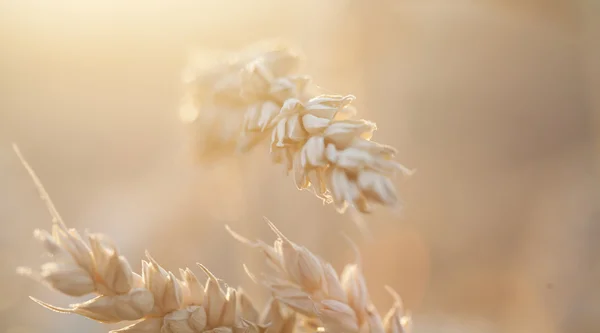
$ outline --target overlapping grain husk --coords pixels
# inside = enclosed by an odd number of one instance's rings
[[[251,277],[264,285],[272,291],[276,299],[302,316],[305,327],[312,327],[317,330],[335,333],[411,333],[411,316],[404,312],[402,301],[396,292],[390,288],[386,287],[394,299],[394,304],[382,319],[370,299],[357,250],[357,259],[355,263],[346,265],[340,277],[330,264],[312,253],[304,247],[296,244],[284,236],[270,221],[269,225],[278,237],[272,247],[261,241],[252,242],[228,229],[237,240],[261,250],[267,262],[273,269],[275,273],[271,275],[267,274],[257,277],[250,273]]]
[[[328,203],[332,202],[341,213],[349,206],[363,213],[370,212],[373,204],[397,206],[398,199],[392,177],[398,170],[407,175],[412,172],[393,159],[396,151],[393,147],[373,142],[371,138],[376,128],[374,123],[361,119],[354,119],[355,111],[351,104],[355,98],[351,95],[318,95],[308,76],[296,75],[300,60],[298,53],[291,48],[277,44],[274,48],[266,48],[261,52],[242,52],[241,56],[202,71],[191,65],[186,78],[186,94],[181,112],[182,120],[191,127],[197,154],[202,157],[230,154],[236,148],[241,151],[247,151],[264,141],[270,141],[270,152],[275,163],[286,165],[288,171],[293,172],[296,185],[299,189],[312,189],[316,195]]]

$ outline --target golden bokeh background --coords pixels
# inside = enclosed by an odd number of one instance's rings
[[[234,242],[222,227],[226,224],[251,238],[274,239],[261,218],[266,216],[292,238],[341,268],[353,256],[341,232],[356,240],[363,254],[368,285],[379,311],[386,311],[392,302],[382,286],[389,285],[398,290],[414,315],[416,332],[502,332],[591,333],[600,331],[600,229],[598,197],[598,165],[600,130],[600,2],[593,0],[377,0],[197,1],[1,0],[0,5],[0,217],[0,333],[67,332],[106,332],[110,328],[76,316],[54,314],[29,301],[29,295],[63,306],[74,302],[14,273],[17,266],[42,264],[41,247],[31,237],[32,229],[50,227],[50,218],[9,145],[15,141],[38,173],[67,222],[73,227],[109,234],[137,269],[145,248],[170,270],[201,262],[230,284],[244,286],[257,301],[267,296],[244,275],[242,262],[257,271],[264,269],[259,255]],[[307,192],[298,192],[280,167],[271,165],[265,150],[207,165],[195,164],[176,112],[181,95],[180,75],[190,51],[233,50],[265,38],[288,38],[306,52],[305,70],[320,85],[335,92],[356,94],[360,115],[379,124],[374,139],[398,147],[400,162],[419,171],[410,179],[397,179],[405,208],[398,214],[382,209],[366,219],[375,240],[362,238],[349,215],[340,215]]]

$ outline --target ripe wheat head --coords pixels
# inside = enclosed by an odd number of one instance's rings
[[[363,213],[371,212],[373,203],[395,207],[398,203],[396,190],[391,178],[397,170],[409,175],[413,172],[393,159],[396,151],[393,147],[380,144],[370,140],[377,126],[372,122],[353,118],[356,112],[351,104],[355,97],[351,95],[316,94],[319,88],[311,84],[310,76],[296,75],[301,57],[293,48],[277,43],[273,44],[265,43],[241,52],[205,69],[192,61],[184,76],[186,91],[180,113],[182,121],[189,127],[194,138],[196,153],[202,158],[231,153],[235,150],[247,151],[264,141],[269,141],[272,159],[275,163],[286,165],[287,171],[292,171],[298,189],[312,189],[317,196],[328,203],[333,203],[341,213],[349,206]]]
[[[350,242],[356,254],[356,262],[346,265],[340,277],[330,263],[315,255],[306,248],[291,241],[276,228],[274,224],[267,222],[277,237],[272,247],[260,240],[253,242],[227,228],[234,238],[245,244],[261,250],[269,266],[273,268],[274,274],[263,274],[259,279],[247,270],[252,279],[267,287],[280,302],[292,309],[301,317],[304,327],[323,328],[328,332],[365,333],[408,333],[411,329],[411,316],[405,312],[399,295],[390,287],[386,287],[396,302],[382,319],[370,299],[363,274],[359,252],[354,244]]]

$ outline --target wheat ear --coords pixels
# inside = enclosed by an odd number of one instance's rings
[[[275,274],[264,274],[259,278],[250,273],[251,277],[259,281],[271,290],[277,300],[304,317],[303,323],[306,327],[333,333],[407,333],[411,331],[411,318],[404,311],[401,299],[393,289],[386,287],[394,299],[394,304],[384,318],[380,316],[370,299],[362,271],[359,255],[355,245],[351,243],[356,252],[356,262],[346,265],[340,277],[331,265],[302,246],[297,245],[281,233],[272,223],[267,223],[277,236],[274,246],[270,246],[260,240],[253,242],[227,228],[234,238],[246,244],[261,250],[267,262],[274,270]]]
[[[144,333],[258,333],[265,332],[270,324],[273,328],[270,333],[293,333],[294,317],[280,313],[277,301],[272,302],[263,316],[255,315],[256,310],[245,294],[235,289],[225,286],[204,266],[198,265],[208,277],[204,286],[189,268],[180,269],[180,278],[164,269],[146,252],[147,260],[142,260],[142,275],[133,272],[126,258],[119,254],[117,247],[105,236],[98,234],[89,234],[84,238],[74,229],[69,229],[63,221],[42,184],[17,147],[13,145],[15,152],[33,180],[53,219],[52,232],[36,229],[35,234],[50,255],[50,261],[42,265],[39,273],[24,267],[18,269],[19,273],[30,276],[64,294],[75,297],[92,295],[96,297],[82,303],[74,304],[67,308],[57,307],[31,297],[37,303],[53,311],[77,314],[99,322],[114,323],[125,321],[137,321],[133,324],[113,332]]]
[[[197,141],[204,143],[197,147],[201,154],[218,151],[229,152],[235,147],[242,151],[247,151],[263,141],[270,140],[270,149],[273,161],[278,164],[285,164],[288,171],[293,171],[297,189],[312,189],[316,195],[328,203],[334,203],[340,213],[350,206],[364,213],[370,212],[374,203],[389,206],[396,206],[398,202],[396,190],[391,178],[396,171],[411,174],[410,170],[392,159],[397,152],[393,147],[377,143],[370,140],[377,126],[373,123],[362,119],[353,119],[355,111],[351,104],[355,98],[351,95],[317,95],[309,77],[296,75],[300,57],[293,49],[279,45],[261,52],[242,52],[243,56],[228,61],[204,71],[189,69],[186,81],[186,95],[182,110],[182,120],[191,127]]]

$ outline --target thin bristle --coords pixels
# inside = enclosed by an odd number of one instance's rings
[[[251,280],[253,282],[256,284],[260,284],[259,283],[256,277],[249,269],[246,264],[243,264],[243,266],[244,270],[247,275]]]
[[[229,226],[230,225],[225,225],[225,228],[228,233],[236,240],[244,244],[248,245],[252,247],[260,247],[260,243],[258,242],[254,242],[244,237],[232,230]]]
[[[394,300],[394,305],[397,306],[402,307],[403,305],[403,303],[399,294],[391,287],[387,285],[384,286],[384,287],[389,294],[391,295]]]
[[[65,230],[67,230],[67,227],[46,190],[43,184],[33,169],[24,157],[16,143],[12,143],[12,147],[15,153],[32,180],[38,192],[40,197],[45,204],[52,218],[53,223],[57,223]]]
[[[362,258],[358,246],[349,236],[344,233],[342,233],[343,238],[345,239],[350,246],[354,254],[355,260],[355,265],[356,263],[359,268],[362,268]]]
[[[263,217],[263,218],[271,229],[278,237],[279,238],[288,243],[293,243],[273,224],[267,217]]]
[[[208,278],[212,280],[218,284],[219,283],[219,279],[209,270],[203,264],[199,263],[196,264],[203,270],[203,271],[207,276]]]
[[[69,314],[73,313],[73,310],[72,309],[57,307],[42,301],[31,296],[29,296],[30,299],[36,303],[46,308],[55,312],[67,314]]]

